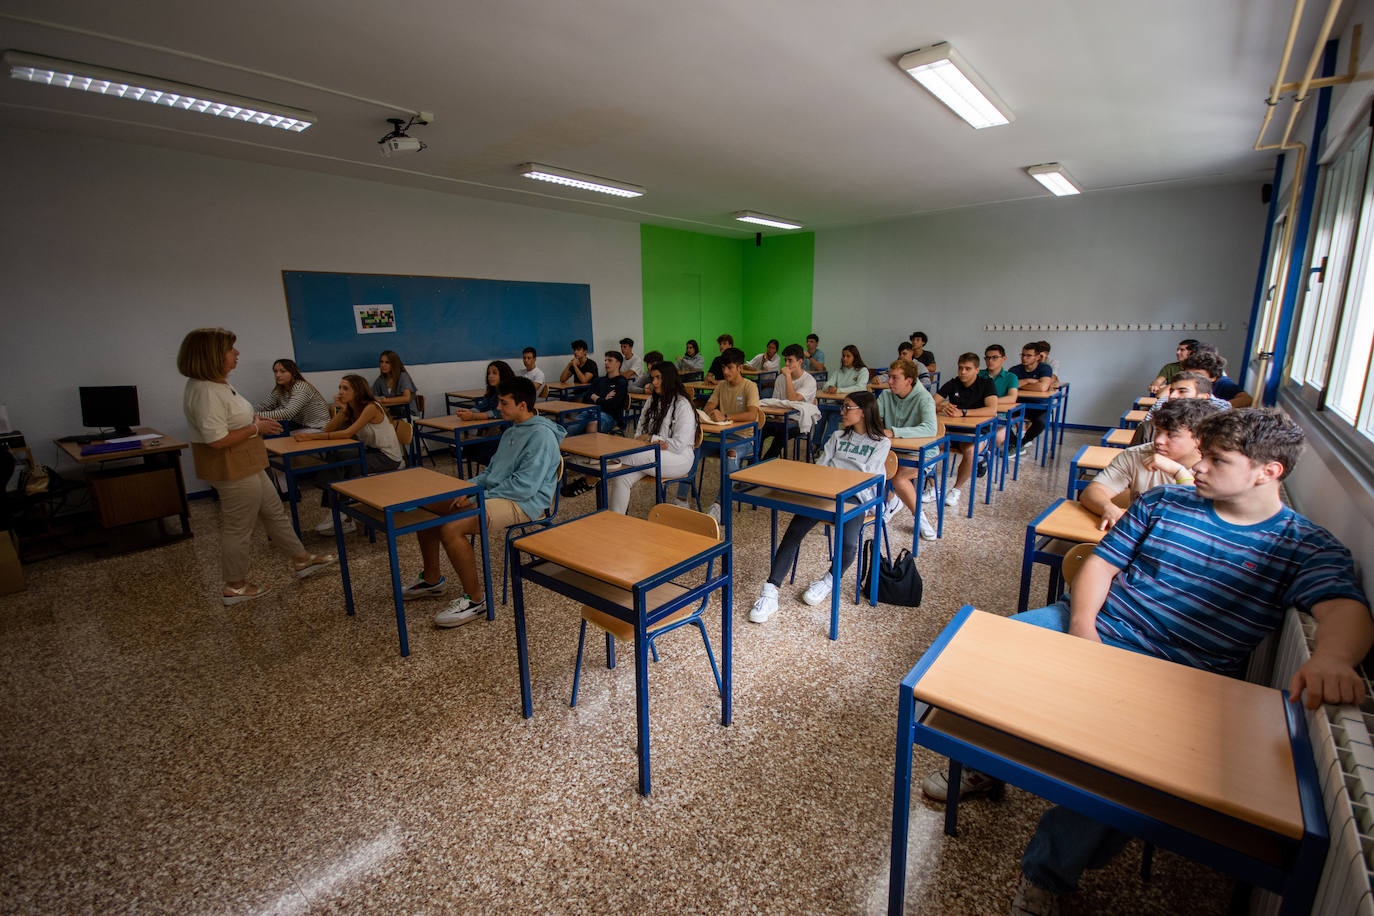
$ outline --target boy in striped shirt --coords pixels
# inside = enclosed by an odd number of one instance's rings
[[[1197,428],[1202,458],[1194,467],[1196,491],[1166,485],[1142,495],[1112,529],[1079,571],[1070,594],[1054,605],[1016,615],[1021,621],[1226,675],[1239,672],[1252,648],[1281,624],[1287,607],[1295,605],[1318,621],[1314,651],[1289,684],[1290,697],[1314,709],[1323,703],[1356,704],[1364,700],[1363,683],[1356,668],[1374,643],[1374,624],[1348,550],[1329,533],[1282,504],[1279,485],[1293,467],[1305,440],[1302,431],[1278,409],[1241,409],[1209,416]],[[1021,880],[1012,914],[1057,914],[1058,895],[1074,891],[1084,868],[1104,866],[1130,840],[1128,835],[1063,807],[1047,810],[1023,857]],[[961,781],[961,790],[987,791],[997,785],[989,776],[975,774]],[[933,774],[922,784],[927,793],[943,798],[947,785]]]

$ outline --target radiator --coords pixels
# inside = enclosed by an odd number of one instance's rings
[[[1320,916],[1374,916],[1374,892],[1370,891],[1374,874],[1374,786],[1374,686],[1366,681],[1367,698],[1362,708],[1325,706],[1306,715],[1323,797],[1331,841],[1318,891],[1311,912]],[[1273,650],[1273,663],[1268,683],[1275,688],[1286,688],[1294,672],[1309,658],[1315,623],[1311,618],[1290,609]],[[1250,916],[1277,916],[1280,898],[1269,892],[1256,889],[1251,896]],[[1261,651],[1251,669],[1252,681],[1257,668],[1269,669]]]

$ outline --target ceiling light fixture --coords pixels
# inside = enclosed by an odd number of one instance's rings
[[[1013,119],[1013,115],[1007,106],[967,62],[946,42],[939,42],[908,53],[900,59],[899,66],[975,129],[1009,124]]]
[[[518,172],[527,178],[628,198],[640,197],[645,193],[645,189],[640,186],[587,174],[535,163],[526,163],[517,167]]]
[[[2,57],[11,78],[139,101],[297,132],[303,131],[317,121],[316,115],[308,111],[154,77],[9,50]]]
[[[1026,172],[1056,196],[1068,196],[1077,195],[1081,192],[1059,163],[1047,163],[1026,167]]]
[[[803,228],[804,224],[795,221],[747,210],[741,210],[734,213],[733,218],[739,221],[777,228],[790,230]]]

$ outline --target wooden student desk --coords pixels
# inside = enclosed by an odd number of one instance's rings
[[[445,392],[446,413],[451,414],[458,408],[470,408],[478,400],[486,396],[486,388],[475,388]]]
[[[963,607],[900,684],[888,914],[901,914],[904,905],[913,744],[919,744],[951,758],[944,832],[957,836],[958,789],[964,764],[1109,825],[1284,895],[1282,914],[1308,913],[1328,846],[1326,822],[1303,710],[1283,692]]]
[[[353,466],[357,467],[357,476],[366,476],[366,445],[353,438],[340,440],[318,439],[298,441],[288,435],[265,439],[264,444],[267,450],[270,466],[283,473],[287,484],[287,493],[293,529],[300,536],[298,512],[299,492],[298,478],[315,474],[328,469]]]
[[[342,516],[350,517],[372,530],[380,530],[386,534],[401,656],[409,654],[402,583],[396,546],[399,536],[472,516],[479,518],[481,555],[488,620],[494,619],[494,600],[483,490],[476,485],[424,468],[411,468],[331,484],[331,506],[336,534],[336,544],[348,616],[355,613],[344,538],[340,526]],[[450,501],[464,495],[472,502],[468,508],[441,514],[420,508],[425,505]]]
[[[874,512],[874,541],[882,543],[882,524],[885,475],[881,472],[871,475],[856,471],[778,458],[762,462],[736,472],[731,478],[731,483],[744,485],[732,493],[733,501],[769,508],[771,516],[771,558],[777,551],[777,514],[779,510],[821,520],[832,526],[834,535],[831,540],[832,566],[831,614],[829,636],[833,640],[838,639],[839,603],[842,567],[842,528],[846,521]],[[869,604],[876,607],[878,576],[870,576]],[[862,502],[858,495],[868,487],[874,488],[874,494]],[[723,512],[733,512],[733,504],[722,499]],[[860,600],[856,575],[856,604]]]
[[[1063,591],[1060,571],[1063,555],[1043,548],[1053,540],[1064,540],[1073,544],[1084,543],[1099,543],[1106,533],[1098,528],[1102,519],[1076,501],[1060,498],[1027,525],[1017,612],[1028,610],[1030,584],[1034,563],[1043,563],[1050,568],[1047,603],[1055,602]]]
[[[1081,492],[1092,480],[1092,476],[1082,477],[1084,471],[1091,471],[1094,475],[1107,467],[1123,450],[1102,446],[1082,445],[1071,459],[1069,470],[1067,499],[1075,500]]]
[[[588,421],[595,421],[599,414],[599,409],[597,405],[578,402],[555,400],[548,400],[536,403],[535,408],[537,413],[548,417],[558,424],[566,428],[572,422],[584,423]]]
[[[1147,410],[1155,404],[1159,399],[1155,396],[1143,396],[1136,399],[1133,406],[1137,409]]]
[[[415,420],[415,432],[418,437],[453,448],[455,453],[455,466],[461,469],[463,465],[462,448],[482,443],[498,442],[509,422],[499,417],[465,420],[453,415]]]
[[[721,725],[729,725],[732,717],[732,596],[730,543],[604,510],[511,541],[508,557],[512,576],[513,602],[523,715],[527,719],[533,716],[525,611],[524,584],[538,584],[634,625],[635,684],[640,793],[650,794],[650,741],[648,711],[648,628],[682,608],[701,601],[717,590],[721,590]],[[692,576],[684,586],[675,582],[698,568],[705,568],[705,576]],[[712,575],[714,560],[721,560],[720,573]]]
[[[1119,427],[1125,429],[1134,429],[1147,419],[1148,411],[1144,409],[1133,409],[1123,413],[1119,421]]]
[[[760,447],[760,425],[753,421],[728,421],[723,423],[713,423],[699,422],[703,437],[702,447],[703,458],[708,451],[714,451],[719,460],[720,484],[718,498],[722,511],[721,523],[724,529],[726,542],[730,542],[732,537],[732,504],[729,499],[730,487],[730,476],[727,470],[727,452],[732,446],[740,457],[756,456]]]
[[[607,486],[609,479],[652,468],[655,476],[655,493],[659,492],[656,484],[661,478],[660,451],[659,443],[647,443],[631,438],[596,432],[565,437],[560,444],[560,450],[565,454],[595,461],[595,466],[578,463],[565,467],[565,471],[571,471],[574,467],[578,471],[598,477],[596,492],[598,510],[607,508]],[[653,452],[652,464],[632,465],[619,460],[629,455],[649,451]]]
[[[938,415],[940,433],[947,436],[950,442],[964,442],[973,444],[973,460],[976,467],[979,457],[985,457],[987,462],[987,473],[985,479],[985,504],[990,504],[993,479],[998,476],[995,461],[996,428],[1000,422],[996,413],[986,417],[953,417]],[[967,517],[972,518],[975,504],[978,479],[976,474],[970,476],[967,498]]]
[[[82,444],[54,440],[62,452],[86,469],[86,477],[102,528],[113,528],[142,521],[159,520],[172,515],[179,515],[183,536],[190,536],[189,510],[179,454],[188,444],[147,427],[132,428],[133,435],[155,434],[158,438],[142,440],[123,450],[81,455]],[[142,459],[139,465],[106,468],[105,462]]]
[[[1118,449],[1123,449],[1129,447],[1134,437],[1134,429],[1129,429],[1120,428],[1111,430],[1103,435],[1100,441],[1101,446]]]
[[[1023,403],[1028,411],[1044,411],[1046,425],[1044,434],[1036,441],[1036,452],[1039,457],[1041,466],[1045,466],[1047,459],[1056,456],[1058,440],[1062,434],[1062,423],[1065,403],[1067,398],[1067,384],[1047,391],[1034,391],[1018,390],[1018,403]]]
[[[905,438],[895,437],[891,439],[891,449],[897,455],[899,467],[909,467],[918,470],[915,480],[916,512],[921,511],[926,473],[933,473],[936,465],[940,466],[940,473],[934,477],[936,493],[935,508],[937,516],[936,529],[937,539],[942,537],[945,508],[944,499],[947,489],[949,452],[947,436],[942,431],[934,437]],[[919,553],[919,520],[913,520],[911,553],[915,556]]]
[[[568,382],[547,382],[548,394],[552,398],[556,395],[564,399],[570,399],[580,396],[590,389],[590,383],[578,383],[574,381]]]

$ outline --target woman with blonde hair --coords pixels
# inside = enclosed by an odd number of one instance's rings
[[[222,603],[226,606],[258,598],[270,592],[270,587],[246,583],[255,520],[261,519],[275,547],[289,556],[296,577],[307,578],[337,561],[333,555],[316,555],[305,550],[283,511],[279,495],[266,474],[267,454],[260,435],[280,433],[281,427],[276,420],[254,417],[252,405],[229,384],[227,376],[237,365],[236,335],[220,327],[192,330],[182,341],[177,358],[177,368],[187,379],[183,402],[196,475],[212,484],[220,497],[221,537]]]
[[[322,430],[330,420],[329,406],[319,391],[305,379],[295,361],[283,357],[273,363],[275,386],[255,408],[257,417],[293,423],[299,427],[311,430]]]

